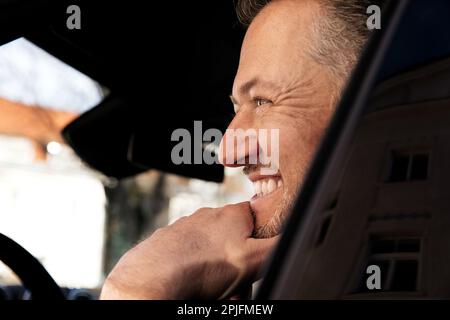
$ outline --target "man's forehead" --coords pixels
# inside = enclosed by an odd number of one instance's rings
[[[262,10],[249,27],[242,46],[239,69],[235,81],[233,92],[237,94],[256,86],[268,88],[279,86],[290,77],[293,71],[299,75],[304,67],[305,50],[307,46],[307,34],[312,21],[310,11],[316,9],[312,6],[307,4],[311,0],[300,0],[296,1],[286,0],[280,0],[270,4]]]
[[[315,19],[322,18],[321,15],[323,6],[321,4],[320,0],[273,0],[263,8],[257,15],[251,23],[248,29],[248,34],[251,34],[267,28],[272,29],[276,32],[281,33],[288,33],[293,32],[306,31],[301,29],[311,24]]]

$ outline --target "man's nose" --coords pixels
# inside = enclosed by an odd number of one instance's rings
[[[222,165],[229,167],[236,167],[245,166],[251,164],[257,164],[258,160],[259,147],[257,129],[252,127],[252,122],[242,116],[237,115],[228,127],[221,141],[220,147],[219,160]]]

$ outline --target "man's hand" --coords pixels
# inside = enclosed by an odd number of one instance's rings
[[[214,299],[230,296],[242,287],[251,283],[257,279],[259,269],[276,242],[277,238],[267,239],[255,239],[251,237],[254,228],[253,219],[248,202],[215,209],[207,208],[200,209],[191,216],[182,218],[169,226],[158,230],[150,237],[136,246],[124,255],[107,278],[101,294],[101,299],[189,299],[193,298]]]

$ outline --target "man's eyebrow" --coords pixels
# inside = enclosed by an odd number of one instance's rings
[[[274,89],[279,88],[276,84],[269,81],[266,81],[259,78],[254,78],[250,80],[241,85],[238,89],[239,94],[244,95],[248,93],[253,87],[260,86]],[[231,94],[229,95],[230,99],[233,104],[239,105],[239,104],[236,98]]]
[[[239,87],[238,91],[240,94],[244,94],[248,92],[254,87],[258,86],[276,89],[278,87],[275,83],[261,79],[262,78],[254,78],[246,82]]]

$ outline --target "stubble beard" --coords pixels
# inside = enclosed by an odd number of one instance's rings
[[[284,192],[282,200],[275,211],[270,220],[263,225],[255,229],[253,233],[254,238],[262,239],[275,237],[281,233],[286,218],[291,211],[294,205],[297,193],[298,192],[290,192],[286,189]]]

